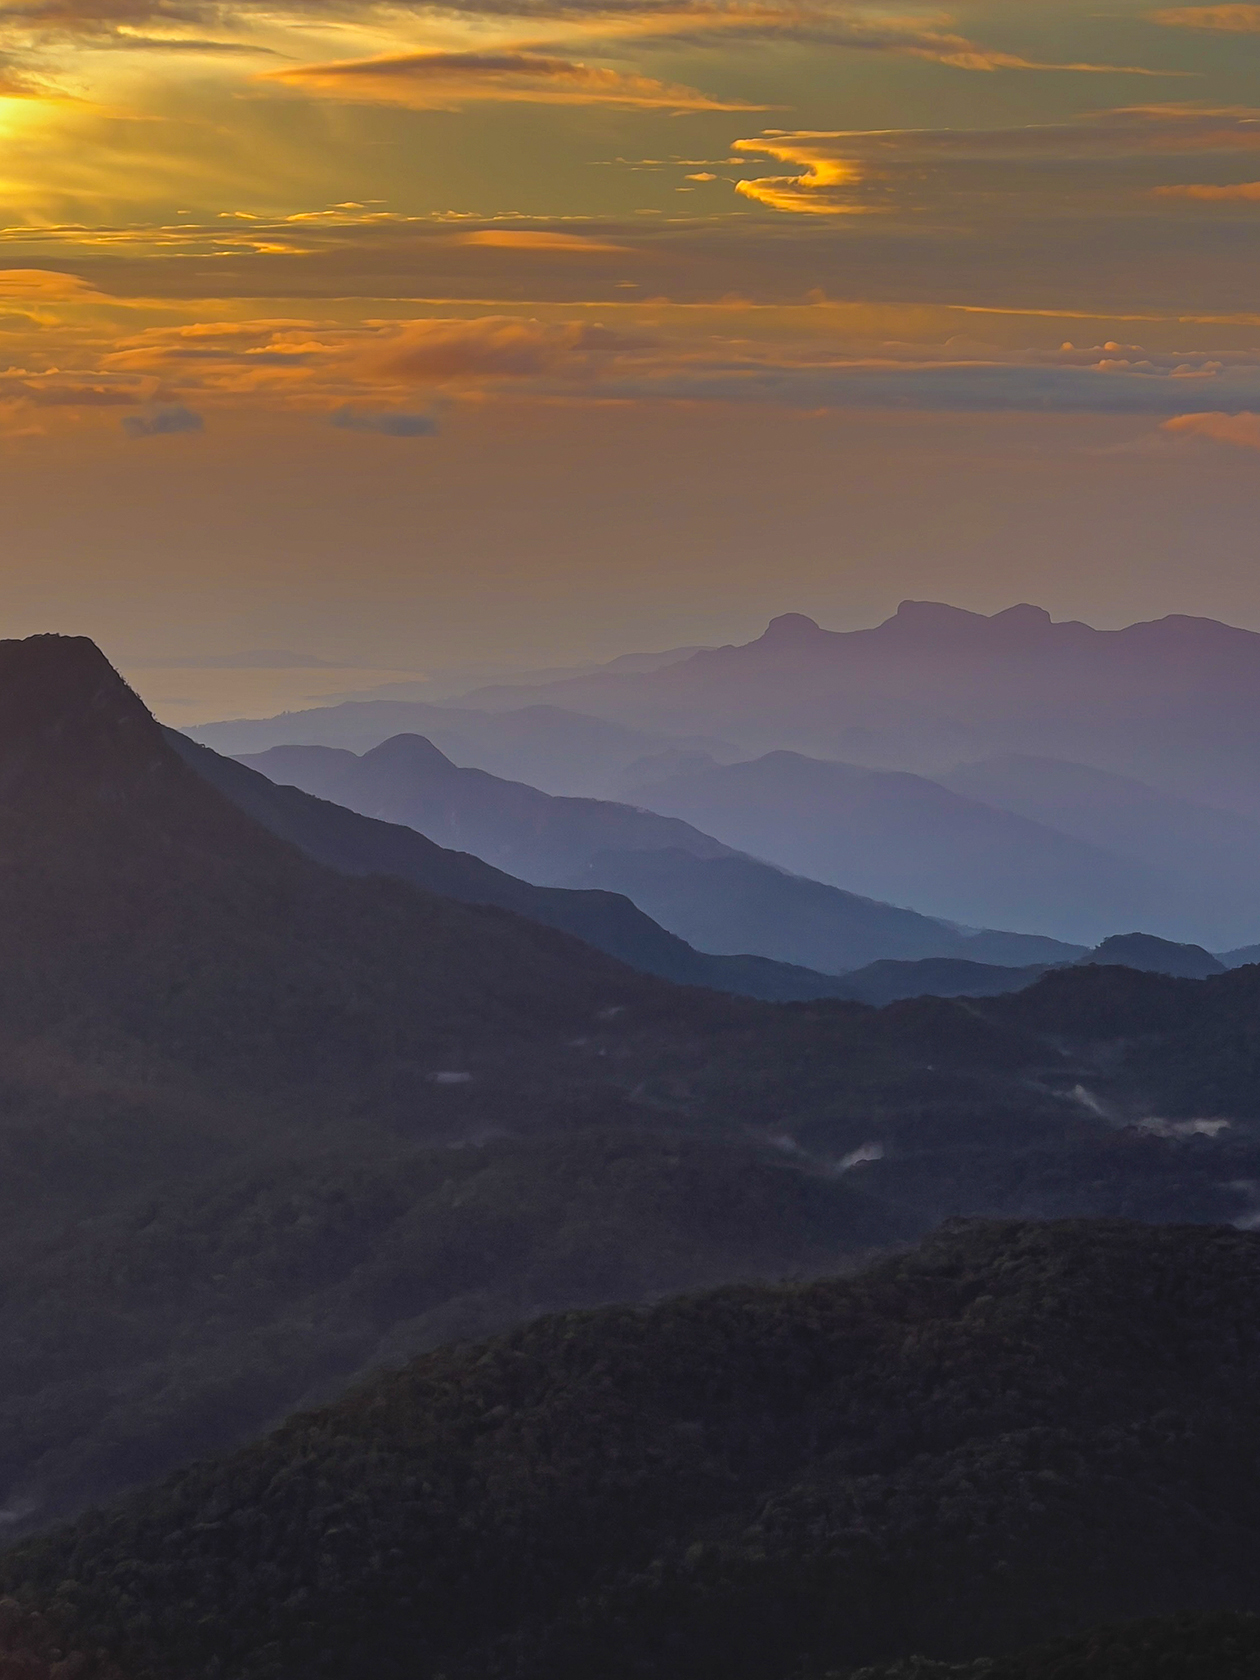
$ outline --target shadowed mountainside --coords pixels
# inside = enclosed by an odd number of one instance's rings
[[[828,1676],[826,1680],[1251,1680],[1260,1670],[1260,1615],[1246,1613],[1220,1612],[1182,1615],[1101,1628],[1084,1635],[999,1659],[985,1658],[957,1664],[916,1657],[885,1667],[865,1668],[855,1673]]]

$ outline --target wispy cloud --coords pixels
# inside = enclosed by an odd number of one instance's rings
[[[693,111],[739,111],[767,109],[747,102],[714,99],[696,90],[569,59],[524,51],[494,52],[418,52],[354,60],[309,64],[269,73],[265,79],[299,90],[351,102],[387,102],[419,109],[456,109],[465,102],[484,101],[600,105],[646,110]]]
[[[397,438],[432,437],[440,432],[440,421],[431,413],[363,408],[347,404],[336,409],[330,417],[330,424],[336,428]]]
[[[504,227],[481,229],[452,236],[452,242],[459,245],[512,251],[582,255],[624,255],[633,253],[633,247],[555,230],[530,230]]]
[[[1249,33],[1260,32],[1260,5],[1239,3],[1197,7],[1181,7],[1160,9],[1151,14],[1153,21],[1168,27],[1186,28],[1229,33]]]
[[[592,377],[616,358],[651,347],[652,340],[645,335],[618,331],[593,322],[550,323],[521,318],[487,316],[471,321],[414,321],[388,331],[361,363],[367,377],[425,383],[495,379],[517,380],[559,375],[568,379]]]
[[[751,178],[737,183],[738,193],[777,210],[815,215],[849,214],[899,204],[908,186],[920,200],[924,197],[925,170],[934,170],[938,198],[978,182],[974,165],[1006,166],[1037,164],[1038,198],[1028,197],[1029,180],[1006,176],[983,183],[991,207],[1000,192],[1011,209],[1021,200],[1043,207],[1056,179],[1043,165],[1056,163],[1076,171],[1084,161],[1103,166],[1135,159],[1260,151],[1260,110],[1247,107],[1212,108],[1187,103],[1125,107],[1086,114],[1067,123],[984,129],[764,132],[760,137],[736,139],[731,150],[744,157],[764,156],[795,167],[796,173]]]
[[[838,5],[739,3],[720,4],[602,5],[596,0],[589,6],[567,8],[559,14],[580,16],[596,27],[636,36],[642,44],[706,44],[717,38],[726,43],[774,40],[814,47],[924,59],[954,68],[976,72],[1020,71],[1145,76],[1181,76],[1187,72],[1082,60],[1064,61],[1042,60],[988,47],[964,35],[910,18],[873,16],[867,9]],[[470,10],[477,10],[477,0],[468,0]]]
[[[143,413],[125,416],[122,421],[122,426],[128,437],[134,439],[144,439],[158,436],[202,432],[204,424],[202,416],[181,403],[172,402],[152,405]]]
[[[1163,185],[1152,189],[1153,196],[1166,199],[1181,199],[1206,202],[1260,201],[1260,181],[1220,184],[1195,184]]]

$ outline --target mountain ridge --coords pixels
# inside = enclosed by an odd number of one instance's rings
[[[700,949],[730,954],[745,951],[838,975],[883,956],[969,955],[977,938],[1024,961],[1069,960],[1083,948],[1037,936],[983,929],[966,935],[934,918],[798,875],[733,849],[684,821],[623,803],[555,796],[477,769],[458,767],[422,736],[396,736],[361,755],[319,746],[282,747],[238,760],[278,781],[294,781],[308,793],[344,804],[365,815],[408,824],[443,845],[460,847],[537,884],[621,891],[656,920]]]
[[[1168,792],[1258,817],[1260,797],[1252,791],[1260,763],[1260,727],[1253,722],[1260,697],[1260,633],[1178,613],[1108,631],[1060,620],[1026,604],[987,617],[942,603],[906,602],[880,625],[852,631],[823,631],[800,615],[786,615],[789,633],[772,629],[748,643],[700,652],[657,673],[590,676],[530,691],[531,704],[549,701],[631,727],[720,736],[756,754],[783,748],[815,756],[931,775],[971,760],[1012,752],[1056,757],[1136,777]],[[464,704],[502,711],[521,703],[519,690],[489,687],[465,695]]]

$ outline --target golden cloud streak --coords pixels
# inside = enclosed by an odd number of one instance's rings
[[[856,161],[834,157],[809,142],[843,138],[839,135],[820,133],[786,137],[782,139],[735,140],[732,151],[759,154],[800,167],[801,173],[794,175],[763,177],[736,182],[736,191],[743,196],[777,210],[786,212],[829,215],[856,214],[870,211],[874,206],[853,202],[844,202],[824,195],[857,187],[866,177],[866,173]]]
[[[415,109],[458,109],[464,102],[481,101],[606,105],[641,110],[697,111],[763,111],[765,106],[713,99],[694,89],[562,58],[511,49],[495,52],[421,52],[299,66],[266,74],[262,79],[298,90],[351,102],[400,104]]]
[[[451,242],[458,245],[544,253],[595,254],[636,254],[632,247],[554,231],[513,230],[504,228],[479,230],[454,236]]]
[[[1247,33],[1260,32],[1260,5],[1239,3],[1202,7],[1186,7],[1162,9],[1151,14],[1152,20],[1164,26],[1232,33]]]
[[[1181,199],[1210,202],[1247,201],[1260,201],[1260,182],[1254,181],[1231,184],[1195,184],[1159,186],[1151,191],[1153,196],[1166,199]]]

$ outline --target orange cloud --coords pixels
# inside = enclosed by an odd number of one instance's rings
[[[1205,184],[1170,185],[1152,189],[1153,195],[1162,198],[1179,198],[1202,201],[1260,201],[1260,182],[1254,181],[1221,185]]]
[[[41,301],[98,299],[103,295],[96,288],[76,275],[33,268],[0,270],[0,299]]]
[[[1154,21],[1165,26],[1191,28],[1233,33],[1260,32],[1260,4],[1223,4],[1206,7],[1188,7],[1163,9],[1151,14]]]
[[[364,369],[379,378],[414,383],[439,383],[469,379],[533,378],[557,373],[578,376],[592,372],[620,354],[643,349],[651,342],[642,336],[619,332],[597,324],[575,323],[552,324],[525,318],[489,316],[470,321],[428,320],[411,321],[392,343],[371,355]]]
[[[857,201],[853,192],[866,178],[867,172],[856,159],[835,156],[821,143],[855,137],[834,133],[804,133],[751,140],[734,140],[732,151],[761,154],[799,167],[801,173],[737,181],[736,191],[746,197],[780,211],[829,215],[862,213],[874,207]]]
[[[1242,411],[1234,414],[1223,412],[1209,412],[1185,414],[1168,420],[1159,429],[1168,434],[1194,436],[1244,449],[1260,450],[1260,413]]]
[[[484,229],[455,236],[453,244],[514,250],[582,254],[634,254],[631,247],[587,238],[558,231],[545,231],[506,229]]]
[[[299,66],[268,74],[264,79],[305,91],[351,102],[387,102],[419,109],[457,109],[463,102],[479,100],[563,104],[600,104],[626,108],[680,111],[757,111],[767,107],[712,99],[694,89],[558,57],[511,49],[498,52],[421,52]]]

